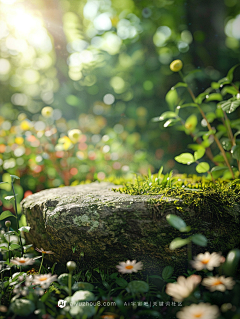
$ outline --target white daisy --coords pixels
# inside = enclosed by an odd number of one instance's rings
[[[136,272],[142,269],[143,266],[142,262],[140,262],[136,263],[136,260],[132,260],[134,261],[127,260],[127,262],[121,262],[115,267],[117,268],[119,272],[124,273],[129,273]]]
[[[235,284],[235,283],[231,277],[225,278],[225,276],[218,276],[214,277],[208,277],[203,279],[202,285],[206,286],[210,291],[216,291],[214,290],[224,291],[227,289],[232,289]]]
[[[178,319],[214,319],[218,318],[219,314],[219,310],[217,306],[213,305],[211,305],[208,303],[201,303],[199,304],[193,304],[189,306],[185,307],[179,312],[176,315]]]
[[[202,253],[197,255],[198,256],[194,257],[194,261],[191,261],[191,266],[198,270],[207,269],[211,271],[212,271],[214,267],[219,267],[221,263],[225,262],[225,258],[219,254],[218,254],[215,252],[214,251],[211,255],[209,252],[207,252],[203,254]]]
[[[29,276],[26,280],[26,286],[35,285],[39,285],[42,287],[40,288],[47,289],[50,285],[51,283],[57,279],[57,275],[45,274],[41,275],[39,275]]]
[[[22,258],[16,257],[13,259],[11,259],[11,263],[19,266],[26,266],[31,265],[35,262],[32,258],[28,258],[20,257]]]
[[[166,293],[171,296],[173,297],[174,301],[181,302],[183,299],[188,297],[194,290],[201,281],[201,276],[195,275],[191,275],[190,277],[186,278],[182,276],[178,277],[177,282],[178,283],[168,283],[166,287]]]

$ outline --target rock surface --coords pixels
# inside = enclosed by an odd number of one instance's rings
[[[208,211],[205,216],[197,217],[193,211],[189,210],[182,214],[176,211],[176,200],[172,198],[164,198],[170,204],[163,208],[161,205],[153,206],[148,199],[155,198],[161,198],[161,196],[137,195],[133,196],[112,191],[112,188],[121,187],[105,182],[50,189],[42,191],[27,197],[22,202],[22,207],[28,224],[31,228],[29,233],[25,235],[27,243],[31,243],[36,247],[52,251],[56,254],[45,256],[52,261],[62,263],[72,260],[76,261],[80,268],[114,268],[120,261],[133,260],[142,261],[145,269],[149,269],[149,272],[161,271],[165,266],[170,265],[182,269],[186,262],[186,247],[173,251],[169,250],[169,244],[176,237],[185,238],[183,234],[171,227],[166,221],[166,215],[172,213],[184,218],[188,225],[192,227],[193,233],[203,233],[209,240],[210,247],[214,242],[214,248],[222,251],[226,250],[226,241],[229,245],[228,225],[222,225],[218,222],[212,224],[207,217]],[[240,235],[230,245],[232,249],[240,242]],[[205,247],[201,247],[200,252],[206,251]],[[170,203],[175,203],[172,207]]]

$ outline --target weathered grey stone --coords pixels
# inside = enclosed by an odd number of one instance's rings
[[[193,232],[205,234],[210,242],[217,238],[221,246],[217,245],[218,250],[224,250],[221,243],[226,241],[227,232],[220,230],[219,223],[213,225],[206,216],[196,217],[193,211],[189,210],[182,213],[176,212],[176,200],[172,198],[165,198],[165,201],[175,203],[164,208],[160,205],[154,207],[148,200],[152,198],[161,198],[161,196],[138,195],[134,196],[111,191],[118,186],[105,182],[99,182],[71,187],[64,187],[45,190],[29,196],[22,201],[22,206],[27,222],[31,229],[25,236],[28,243],[32,243],[36,247],[52,251],[56,254],[46,256],[52,261],[57,261],[62,264],[70,260],[75,260],[79,267],[100,268],[115,267],[118,262],[135,259],[144,263],[144,268],[153,271],[159,271],[167,265],[174,265],[181,268],[186,261],[186,247],[172,251],[168,248],[172,239],[183,236],[166,222],[166,214],[175,213],[179,216],[184,218],[187,223],[192,226]],[[239,237],[232,244],[232,249],[240,239]]]

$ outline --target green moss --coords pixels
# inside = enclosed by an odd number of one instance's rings
[[[209,221],[217,218],[218,222],[225,215],[231,216],[238,223],[240,210],[239,205],[240,201],[240,180],[228,181],[218,180],[214,183],[203,177],[200,177],[195,175],[188,177],[184,175],[174,177],[170,176],[166,179],[166,175],[162,177],[155,175],[147,178],[139,178],[131,183],[123,183],[123,188],[112,189],[116,192],[124,193],[134,195],[160,195],[162,196],[158,199],[149,198],[149,203],[153,209],[153,216],[157,217],[159,213],[162,216],[165,210],[168,206],[175,207],[176,211],[184,213],[187,215],[190,210],[194,210],[197,216],[201,216],[201,214],[208,215]]]

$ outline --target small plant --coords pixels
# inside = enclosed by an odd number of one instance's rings
[[[195,96],[188,81],[190,75],[184,76],[181,70],[183,65],[180,60],[176,60],[171,63],[170,68],[173,72],[179,72],[183,81],[176,84],[167,94],[166,99],[170,107],[170,111],[165,112],[158,117],[153,118],[153,122],[165,121],[163,127],[167,127],[181,123],[180,130],[184,130],[186,134],[191,136],[196,143],[188,146],[196,151],[193,156],[191,153],[183,153],[175,157],[176,161],[183,164],[197,163],[196,170],[199,174],[207,172],[212,177],[218,177],[224,174],[226,178],[234,178],[239,175],[240,169],[240,142],[237,138],[240,133],[239,128],[239,120],[229,120],[227,114],[233,113],[240,105],[240,99],[239,82],[233,82],[233,76],[234,70],[240,65],[238,64],[231,68],[226,76],[217,82],[212,82],[211,87],[206,89],[205,91],[197,96]],[[187,107],[192,107],[198,111],[202,117],[201,124],[202,128],[198,128],[198,118],[195,112],[185,120],[180,114],[180,110]],[[181,92],[176,91],[182,88],[186,88],[191,96],[192,102],[186,104],[185,100],[180,98]],[[215,142],[220,152],[214,156],[210,148],[212,142]],[[198,162],[205,154],[214,165],[210,171],[210,165],[206,162]],[[222,123],[218,124],[219,119]],[[214,126],[210,123],[214,122]]]

